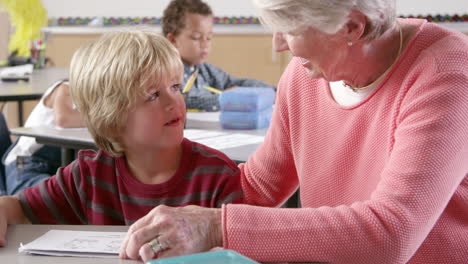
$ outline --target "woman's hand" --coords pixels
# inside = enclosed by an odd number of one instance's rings
[[[127,233],[120,250],[120,257],[125,258],[138,259],[141,257],[143,261],[147,261],[155,257],[168,257],[203,252],[222,245],[221,209],[206,208],[197,206],[175,207],[171,207],[160,205],[151,211],[132,225]]]

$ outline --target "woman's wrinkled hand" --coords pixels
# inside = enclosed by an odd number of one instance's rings
[[[158,258],[176,256],[189,254],[207,251],[215,247],[222,246],[222,242],[221,209],[206,208],[197,206],[175,207],[171,207],[160,205],[151,211],[132,225],[129,229],[120,249],[120,258],[140,259],[147,261],[157,256]]]

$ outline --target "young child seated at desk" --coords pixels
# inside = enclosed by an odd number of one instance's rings
[[[276,88],[272,86],[257,80],[245,78],[237,78],[210,64],[205,61],[209,54],[211,46],[213,23],[213,14],[211,9],[207,4],[200,0],[172,0],[163,12],[162,23],[162,29],[164,36],[172,42],[178,49],[184,65],[184,82],[188,87],[184,86],[186,95],[186,103],[187,109],[196,109],[206,111],[219,111],[219,105],[218,98],[219,94],[216,90],[220,91],[239,86],[262,87]]]
[[[194,205],[209,207],[220,207],[223,203],[241,202],[243,197],[238,166],[223,153],[184,138],[183,131],[185,116],[185,105],[180,89],[183,72],[183,66],[175,46],[156,33],[133,31],[107,34],[78,50],[72,58],[70,81],[72,97],[100,151],[84,150],[79,152],[77,160],[65,167],[59,169],[56,175],[33,187],[25,189],[16,196],[0,196],[0,245],[5,245],[5,231],[8,224],[26,223],[59,224],[130,225],[159,205],[177,206]]]
[[[6,175],[4,179],[0,179],[0,195],[13,195],[26,188],[37,184],[55,174],[61,163],[61,157],[60,148],[36,143],[35,139],[30,137],[20,137],[10,148],[5,154],[2,160],[5,166]],[[81,118],[80,114],[73,106],[69,89],[68,81],[61,80],[49,87],[44,94],[29,116],[24,127],[39,126],[56,126],[66,128],[84,127],[84,123]]]

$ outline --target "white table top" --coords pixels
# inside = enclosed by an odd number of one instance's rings
[[[219,121],[219,113],[191,113],[190,111],[187,115],[187,127],[191,129],[185,129],[184,136],[193,141],[196,141],[224,152],[231,159],[238,162],[245,162],[248,158],[257,148],[262,142],[267,129],[253,130],[226,130],[221,128]],[[43,126],[41,127],[23,127],[10,129],[11,133],[15,135],[35,137],[37,141],[41,143],[50,144],[54,141],[58,143],[53,145],[64,147],[79,146],[81,148],[87,148],[94,147],[94,141],[87,129],[59,129]]]
[[[124,260],[116,258],[111,259],[99,258],[100,259],[69,257],[41,256],[22,254],[24,253],[19,254],[18,249],[21,243],[25,244],[30,242],[48,231],[52,229],[67,230],[100,231],[127,231],[128,226],[102,226],[80,225],[10,225],[7,230],[7,247],[0,247],[0,263],[5,264],[15,263],[22,264],[33,264],[37,263],[46,264],[85,264],[90,263],[111,264],[129,264],[144,263],[140,261],[128,260]]]
[[[128,226],[78,225],[9,225],[6,233],[7,245],[4,247],[0,247],[0,263],[5,264],[79,264],[97,263],[102,264],[143,264],[143,262],[141,261],[115,258],[98,258],[67,257],[49,256],[30,255],[23,253],[18,253],[18,248],[20,247],[20,243],[26,244],[34,240],[48,231],[53,229],[60,230],[100,231],[117,232],[125,232],[128,230]],[[310,262],[305,263],[294,263],[297,264],[314,264]],[[278,264],[289,264],[287,263],[275,263]]]
[[[69,74],[67,68],[52,67],[54,68],[34,69],[30,80],[27,82],[22,81],[18,82],[4,82],[0,81],[0,101],[11,101],[21,99],[33,99],[30,97],[40,98],[45,91],[55,82],[61,79],[68,78]]]

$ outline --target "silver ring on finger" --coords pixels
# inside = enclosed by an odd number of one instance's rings
[[[157,239],[159,238],[156,238],[147,243],[153,251],[155,255],[156,254],[159,253],[159,252],[164,250],[164,249],[159,240]]]

